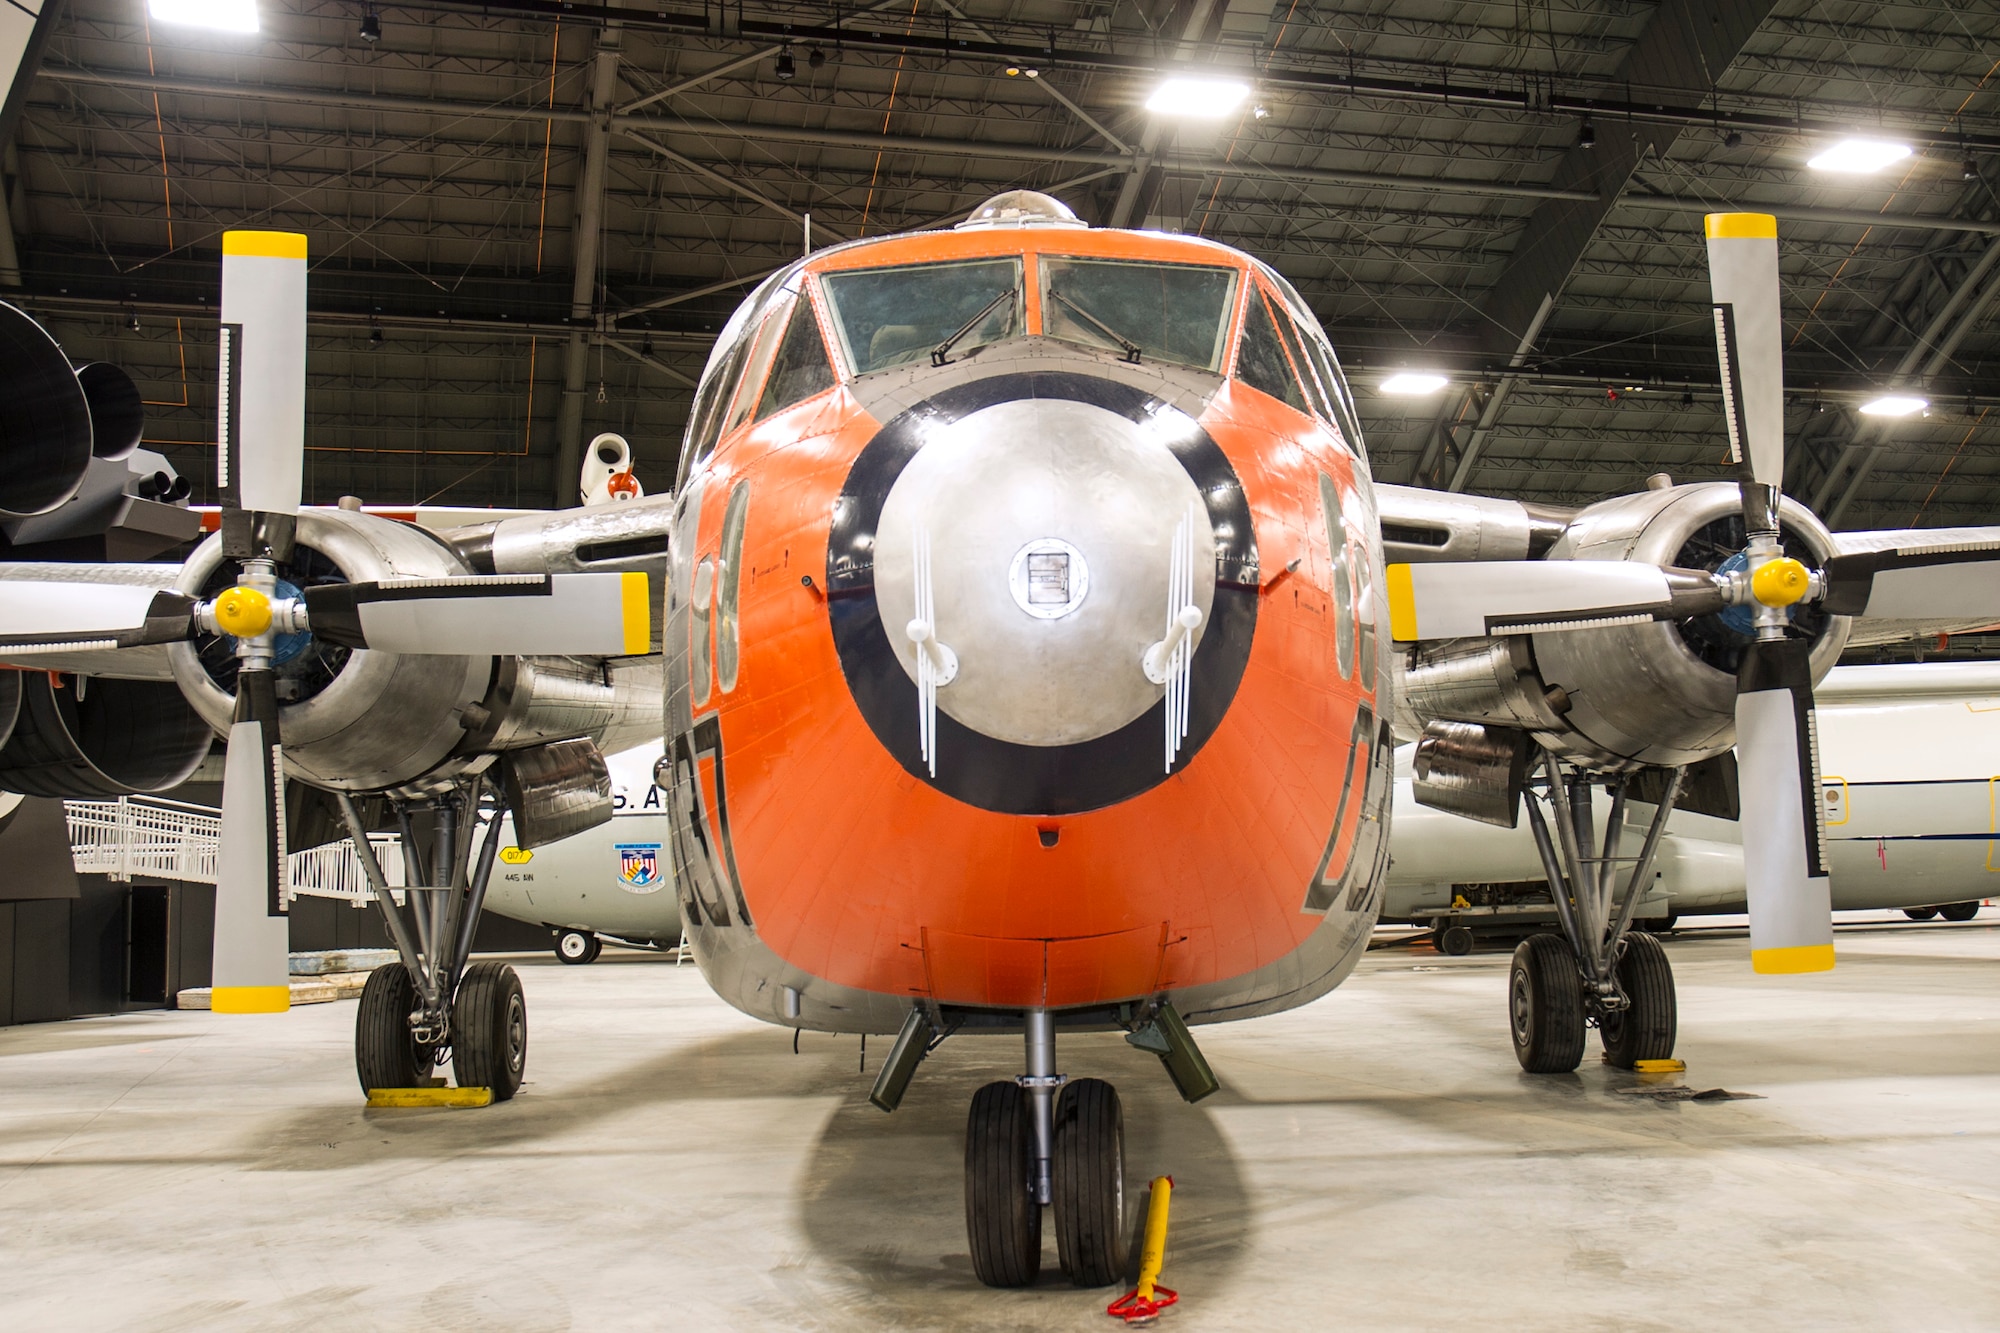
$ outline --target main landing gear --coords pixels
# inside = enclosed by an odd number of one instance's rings
[[[1128,1261],[1129,1231],[1126,1218],[1124,1140],[1121,1104],[1113,1085],[1098,1079],[1071,1080],[1055,1071],[1053,1017],[1046,1009],[1026,1013],[1026,1073],[1014,1080],[987,1084],[974,1096],[968,1119],[966,1155],[966,1217],[975,1273],[989,1287],[1021,1287],[1035,1281],[1041,1265],[1043,1208],[1051,1208],[1061,1270],[1078,1287],[1101,1287],[1120,1281]]]
[[[405,861],[405,906],[396,905],[351,797],[337,796],[353,842],[401,958],[372,972],[360,998],[355,1037],[356,1071],[363,1089],[420,1087],[448,1057],[461,1087],[490,1087],[495,1102],[510,1099],[522,1083],[526,1051],[525,1003],[519,978],[511,967],[492,961],[466,965],[498,848],[500,812],[494,809],[472,858],[484,779],[458,783],[449,793],[421,802],[396,801]],[[431,853],[426,863],[417,832],[420,819],[427,827]]]
[[[1625,830],[1628,779],[1564,769],[1554,755],[1543,751],[1542,779],[1523,793],[1529,818],[1563,932],[1529,937],[1515,951],[1509,980],[1509,1018],[1516,1056],[1524,1070],[1534,1073],[1572,1072],[1583,1058],[1587,1026],[1597,1026],[1608,1062],[1623,1067],[1672,1056],[1677,1034],[1677,1005],[1673,975],[1664,950],[1655,937],[1628,929],[1649,884],[1658,844],[1685,772],[1673,769],[1636,857],[1620,857]],[[1610,790],[1611,804],[1602,855],[1596,854],[1592,790],[1601,781]],[[1614,899],[1618,871],[1630,867],[1622,899]],[[1541,806],[1544,799],[1550,804],[1556,836]]]

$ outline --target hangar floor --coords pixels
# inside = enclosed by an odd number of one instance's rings
[[[931,1059],[895,1118],[868,1108],[854,1040],[791,1035],[747,1021],[713,1000],[694,971],[611,951],[587,969],[524,960],[532,1024],[529,1084],[514,1103],[484,1111],[363,1111],[350,1068],[351,1001],[261,1019],[160,1013],[0,1030],[0,1311],[11,1328],[228,1329],[998,1328],[1108,1328],[1104,1293],[1072,1291],[1052,1272],[1031,1292],[990,1293],[973,1282],[961,1227],[959,1133],[970,1092],[1017,1067],[1014,1042],[954,1040]],[[1450,959],[1400,946],[1377,950],[1350,984],[1309,1010],[1203,1034],[1226,1090],[1196,1109],[1179,1104],[1154,1061],[1111,1036],[1066,1041],[1062,1068],[1113,1076],[1125,1094],[1134,1175],[1173,1172],[1178,1184],[1166,1281],[1184,1292],[1180,1329],[1551,1327],[1990,1328],[2000,1322],[2000,926],[1844,929],[1840,970],[1817,978],[1753,979],[1741,937],[1698,931],[1669,945],[1680,980],[1688,1084],[1758,1094],[1762,1100],[1663,1103],[1621,1091],[1635,1080],[1590,1062],[1574,1078],[1521,1076],[1502,1031],[1505,953]]]

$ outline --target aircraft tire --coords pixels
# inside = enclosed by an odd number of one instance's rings
[[[1521,942],[1513,955],[1509,987],[1510,1027],[1518,1062],[1529,1073],[1573,1073],[1581,1060],[1586,1041],[1581,976],[1566,939],[1554,934],[1536,934]]]
[[[1978,913],[1981,905],[1979,901],[1972,901],[1945,905],[1938,907],[1938,915],[1944,920],[1950,922],[1963,922],[1972,920]]]
[[[1451,956],[1467,956],[1473,951],[1475,940],[1473,933],[1469,928],[1461,924],[1453,924],[1437,934],[1437,947],[1439,952]]]
[[[1940,911],[1937,907],[1904,908],[1904,916],[1913,921],[1924,921],[1929,920],[1937,916]]]
[[[1026,1287],[1038,1277],[1041,1257],[1041,1210],[1028,1188],[1034,1141],[1031,1113],[1024,1091],[1012,1081],[988,1083],[975,1093],[968,1116],[965,1168],[966,1223],[974,1269],[980,1281],[990,1287]]]
[[[408,1017],[419,1007],[415,985],[404,965],[398,960],[373,969],[358,1001],[355,1036],[356,1072],[364,1093],[379,1088],[406,1088],[416,1086],[430,1074],[436,1059],[435,1049],[418,1046],[412,1036]]]
[[[597,960],[602,951],[602,941],[591,932],[575,930],[564,930],[557,933],[554,951],[559,960],[566,964],[577,965],[586,965]]]
[[[1609,1064],[1630,1069],[1639,1061],[1671,1058],[1677,1037],[1677,994],[1670,964],[1662,946],[1652,935],[1628,931],[1618,965],[1618,981],[1631,1003],[1623,1012],[1604,1015],[1600,1020],[1600,1034]]]
[[[508,965],[495,961],[483,961],[466,967],[453,1005],[451,1023],[454,1072],[460,1087],[490,1087],[494,1102],[509,1100],[518,1090],[524,1074],[527,1043],[525,1001],[518,974]]]
[[[1124,1184],[1124,1143],[1121,1102],[1113,1085],[1102,1080],[1083,1078],[1064,1086],[1055,1114],[1052,1172],[1054,1217],[1061,1268],[1076,1287],[1108,1287],[1124,1277],[1129,1253]]]

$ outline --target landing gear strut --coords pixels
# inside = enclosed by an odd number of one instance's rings
[[[1572,1072],[1582,1059],[1587,1025],[1598,1026],[1608,1062],[1630,1069],[1637,1061],[1670,1058],[1677,1035],[1677,1006],[1672,972],[1663,949],[1654,937],[1628,929],[1648,886],[1658,845],[1684,776],[1684,769],[1672,769],[1637,857],[1621,857],[1629,779],[1565,769],[1554,755],[1544,750],[1541,781],[1524,793],[1527,812],[1562,927],[1562,936],[1539,935],[1525,941],[1515,950],[1509,986],[1510,1027],[1518,1060],[1528,1073]],[[1606,784],[1612,799],[1602,855],[1595,851],[1594,786]],[[1618,871],[1631,867],[1622,899],[1614,898]]]
[[[966,1223],[976,1274],[988,1286],[1017,1287],[1032,1283],[1040,1271],[1042,1207],[1052,1207],[1061,1268],[1076,1286],[1089,1287],[1111,1285],[1123,1276],[1128,1253],[1124,1187],[1123,1109],[1112,1085],[1096,1078],[1071,1081],[1055,1071],[1053,1014],[1033,1009],[1024,1015],[1026,1072],[1014,1081],[989,1083],[974,1096],[968,1120],[966,1158]]]
[[[360,999],[356,1028],[356,1070],[364,1090],[420,1085],[449,1052],[460,1085],[490,1087],[495,1101],[507,1100],[519,1089],[525,1064],[526,1016],[520,981],[512,969],[496,962],[466,966],[499,844],[499,811],[487,823],[474,860],[474,844],[484,780],[476,777],[421,803],[396,801],[404,857],[406,906],[397,906],[351,796],[337,794],[344,822],[401,958],[373,972]],[[428,866],[417,838],[415,814],[421,809],[430,814],[431,853]]]

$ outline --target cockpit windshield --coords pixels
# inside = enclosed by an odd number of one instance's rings
[[[1043,328],[1048,336],[1118,351],[1135,361],[1164,361],[1214,371],[1219,368],[1228,331],[1236,274],[1231,268],[1043,255],[1041,259]]]
[[[829,273],[821,281],[850,364],[858,375],[909,363],[958,358],[983,345],[1019,335],[1022,327],[1022,260],[1012,257]]]

